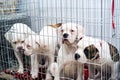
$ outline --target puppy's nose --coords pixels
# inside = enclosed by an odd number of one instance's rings
[[[24,47],[20,46],[16,48],[19,50],[22,50],[23,48]]]
[[[74,57],[76,61],[77,60],[80,58],[80,55],[77,53],[76,52]]]
[[[67,38],[68,36],[67,32],[66,34],[65,32],[63,35],[64,38]]]

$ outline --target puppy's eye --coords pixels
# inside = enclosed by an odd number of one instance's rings
[[[61,31],[62,32],[64,32],[63,28]]]
[[[16,42],[16,41],[12,43],[14,44],[18,43]]]
[[[21,41],[21,43],[24,43],[24,41]]]
[[[27,49],[28,48],[32,47],[30,45],[26,45]]]
[[[70,31],[73,32],[75,31],[71,29]]]

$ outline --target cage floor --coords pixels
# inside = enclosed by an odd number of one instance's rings
[[[30,67],[29,66],[25,66],[25,69],[24,74],[19,74],[17,71],[17,67],[15,67],[10,69],[4,70],[4,71],[0,73],[0,80],[2,79],[3,80],[44,80],[45,79],[45,75],[46,69],[45,68],[43,69],[44,68],[39,68],[39,73],[40,71],[39,76],[37,79],[32,79],[30,73],[29,69],[30,71]]]
[[[45,80],[45,75],[46,69],[44,68],[39,68],[39,73],[40,71],[39,76],[39,77],[35,79],[32,79],[30,73],[29,69],[30,71],[30,67],[29,66],[25,66],[25,69],[24,74],[21,74],[17,73],[17,67],[12,68],[10,69],[4,70],[4,71],[0,73],[0,80]],[[84,70],[84,80],[88,80],[88,71],[86,67]],[[60,80],[69,80],[67,79],[63,79],[63,78]]]

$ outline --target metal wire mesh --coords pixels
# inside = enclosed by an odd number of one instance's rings
[[[24,23],[28,25],[31,29],[37,33],[39,33],[41,29],[44,25],[45,26],[49,24],[52,24],[60,22],[62,23],[73,22],[82,25],[85,29],[85,35],[91,36],[97,38],[104,40],[112,44],[117,47],[118,50],[120,50],[120,26],[119,28],[120,22],[120,9],[120,2],[119,0],[115,0],[114,7],[115,5],[114,15],[115,29],[112,28],[112,8],[111,10],[112,4],[112,0],[0,0],[0,44],[0,72],[4,71],[4,70],[12,68],[18,66],[18,63],[14,55],[14,52],[12,47],[10,43],[5,39],[4,35],[11,27],[14,23]],[[24,62],[25,60],[25,63],[28,63],[28,60],[26,56],[22,55],[23,59]],[[115,32],[115,34],[112,38],[113,32]],[[103,64],[99,66],[102,67],[105,65]],[[120,72],[120,69],[118,69],[118,73],[119,73]],[[42,80],[40,77],[38,80]],[[120,65],[117,67],[120,68]],[[70,79],[65,79],[68,80],[72,80]],[[119,74],[118,75],[118,79],[119,78]]]

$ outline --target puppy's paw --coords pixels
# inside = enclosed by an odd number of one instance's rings
[[[23,74],[24,70],[23,72],[23,68],[19,68],[17,72]]]
[[[36,72],[32,72],[31,75],[33,79],[37,78],[38,77],[38,73]]]
[[[31,75],[33,79],[34,79],[38,77],[38,71],[31,71]]]

